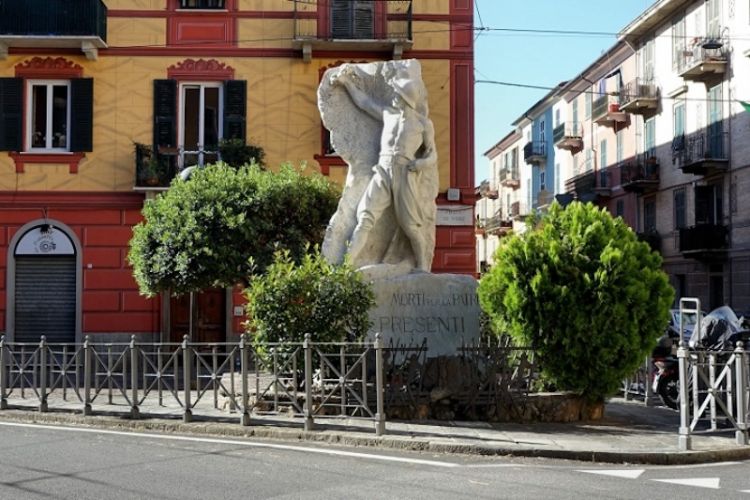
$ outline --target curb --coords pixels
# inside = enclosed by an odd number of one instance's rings
[[[0,415],[0,422],[10,422],[63,425],[67,426],[139,432],[147,431],[174,434],[220,437],[253,438],[291,442],[321,443],[339,446],[376,448],[407,451],[486,456],[507,456],[571,460],[586,462],[621,463],[659,465],[684,465],[750,459],[750,447],[741,447],[696,451],[646,451],[642,452],[618,451],[602,451],[516,447],[478,443],[449,443],[409,436],[370,436],[359,433],[326,429],[310,431],[263,425],[243,427],[235,423],[201,421],[187,422],[150,419],[146,416],[140,420],[105,415],[87,416],[65,413],[40,413],[16,410],[5,410]]]

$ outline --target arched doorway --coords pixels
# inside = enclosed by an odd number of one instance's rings
[[[21,228],[10,242],[8,260],[8,300],[6,332],[10,340],[17,342],[38,342],[43,334],[49,342],[75,342],[79,340],[80,324],[80,283],[81,255],[80,246],[73,232],[63,224],[53,221],[40,220],[28,224]]]

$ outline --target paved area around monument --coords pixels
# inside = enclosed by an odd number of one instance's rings
[[[11,401],[10,409],[0,412],[0,421],[19,421],[62,425],[98,427],[125,430],[240,437],[294,441],[318,442],[346,446],[362,446],[444,453],[527,456],[618,463],[682,464],[744,459],[750,458],[750,446],[737,446],[733,432],[693,436],[693,451],[684,452],[678,450],[679,413],[660,407],[648,407],[640,403],[614,399],[607,404],[604,419],[595,422],[555,424],[518,424],[475,422],[387,422],[386,435],[375,436],[373,422],[353,419],[316,418],[314,431],[304,432],[301,418],[261,416],[253,416],[250,427],[240,426],[238,414],[214,409],[208,400],[204,408],[196,407],[195,422],[182,423],[180,407],[142,405],[140,419],[130,419],[126,405],[94,405],[95,416],[83,416],[75,404],[50,406],[50,412],[40,413],[29,406],[22,409]]]

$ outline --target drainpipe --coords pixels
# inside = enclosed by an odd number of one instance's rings
[[[728,116],[728,127],[727,136],[728,146],[727,150],[729,171],[728,202],[728,253],[729,257],[728,268],[729,273],[728,280],[729,291],[728,303],[733,307],[733,258],[732,254],[733,226],[733,196],[732,181],[733,169],[732,138],[732,87],[728,82],[727,89],[729,111]]]

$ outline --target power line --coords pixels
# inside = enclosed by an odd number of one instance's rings
[[[550,86],[538,85],[515,82],[500,81],[488,79],[475,80],[475,84],[488,84],[508,87],[547,91],[560,90],[561,86]],[[674,96],[675,97],[659,95],[658,99],[677,101],[712,102],[720,103],[734,103],[739,101],[739,99],[715,99],[688,97]],[[623,98],[630,98],[634,99],[643,98],[643,96],[632,94],[626,94],[618,92],[603,92],[591,90],[583,90],[578,94],[591,94],[599,97],[608,96],[619,96]],[[477,70],[478,73],[482,73]]]

